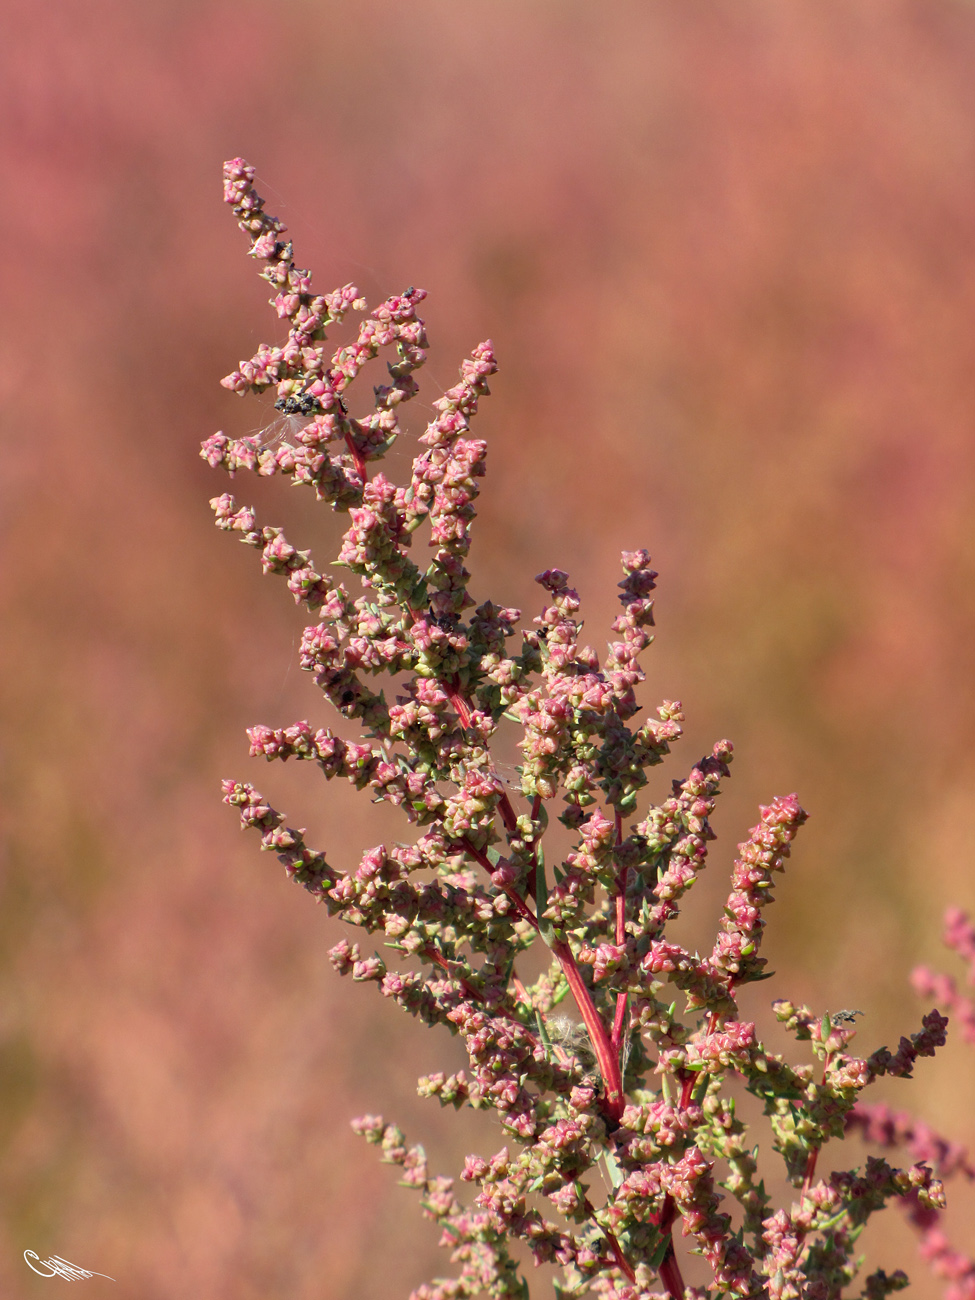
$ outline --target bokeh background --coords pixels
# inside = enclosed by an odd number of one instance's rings
[[[199,441],[219,427],[239,435],[268,422],[266,406],[227,395],[217,380],[279,330],[219,186],[223,158],[246,155],[323,291],[353,279],[373,303],[411,283],[424,286],[432,355],[409,420],[415,434],[470,347],[490,335],[502,365],[477,425],[492,447],[472,560],[479,594],[536,611],[535,572],[558,564],[578,583],[597,645],[614,614],[619,549],[648,545],[661,576],[645,703],[682,698],[689,732],[654,793],[723,735],[736,741],[734,777],[718,811],[712,865],[682,921],[689,942],[709,944],[734,848],[765,798],[796,789],[811,814],[776,902],[766,943],[780,980],[759,987],[825,1008],[860,1007],[864,1053],[919,1025],[907,975],[919,959],[958,972],[939,944],[945,905],[975,906],[975,533],[975,6],[961,0],[470,1],[226,1],[2,0],[0,66],[3,256],[0,262],[2,881],[0,924],[0,1294],[18,1300],[67,1286],[29,1273],[21,1253],[55,1254],[116,1279],[79,1282],[89,1296],[226,1300],[393,1300],[447,1265],[413,1198],[347,1127],[367,1109],[398,1119],[447,1173],[467,1150],[495,1151],[498,1134],[415,1098],[416,1074],[458,1064],[457,1048],[331,972],[324,954],[341,932],[244,836],[218,796],[222,775],[253,779],[341,866],[396,827],[309,773],[259,767],[246,756],[246,724],[328,723],[325,704],[294,662],[301,623],[281,582],[261,578],[256,555],[212,528],[207,501],[229,485],[196,457]],[[957,1043],[883,1095],[972,1142],[972,1051]],[[301,493],[240,479],[235,490],[327,560],[339,523]],[[872,1261],[913,1272],[917,1296],[935,1296],[897,1212],[865,1239]],[[954,1238],[975,1248],[972,1204],[954,1213]]]

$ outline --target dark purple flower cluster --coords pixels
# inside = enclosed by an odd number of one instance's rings
[[[303,551],[227,493],[213,500],[217,524],[261,551],[264,572],[280,575],[309,618],[299,660],[342,719],[342,734],[308,723],[250,728],[251,754],[270,760],[303,759],[402,810],[411,832],[406,842],[370,848],[357,863],[334,867],[248,784],[225,782],[225,799],[328,912],[384,941],[381,954],[343,939],[328,954],[336,970],[463,1039],[468,1068],[419,1080],[420,1095],[495,1112],[506,1144],[492,1156],[470,1155],[460,1177],[473,1189],[466,1207],[392,1124],[367,1116],[354,1124],[420,1193],[423,1212],[438,1222],[459,1275],[415,1291],[415,1300],[529,1295],[508,1245],[520,1239],[537,1262],[560,1269],[559,1295],[641,1300],[651,1296],[839,1297],[858,1270],[854,1246],[866,1219],[893,1197],[933,1214],[944,1200],[935,1172],[952,1154],[916,1129],[897,1133],[919,1161],[905,1171],[873,1158],[862,1168],[815,1177],[818,1151],[853,1127],[891,1147],[888,1131],[859,1097],[881,1074],[902,1075],[944,1041],[944,1019],[932,1011],[919,1034],[861,1060],[845,1051],[855,1031],[851,1012],[820,1018],[780,1000],[775,1015],[822,1063],[792,1065],[764,1044],[756,1024],[739,1016],[737,991],[766,975],[760,949],[772,887],[806,815],[794,795],[772,800],[740,848],[711,954],[703,957],[667,936],[683,897],[707,865],[715,800],[730,771],[732,745],[721,740],[659,804],[640,803],[648,772],[681,736],[682,706],[670,700],[640,721],[641,655],[650,644],[656,574],[644,549],[622,554],[621,613],[605,658],[581,641],[580,598],[560,569],[537,576],[547,602],[525,627],[518,611],[473,598],[466,562],[487,445],[469,433],[497,364],[489,341],[476,347],[421,438],[408,484],[399,486],[374,467],[399,437],[398,407],[415,395],[427,344],[416,288],[392,297],[361,323],[353,340],[331,350],[326,332],[366,305],[353,285],[319,296],[253,186],[254,171],[238,158],[225,167],[225,194],[275,295],[271,303],[290,331],[283,346],[264,346],[222,382],[239,395],[275,388],[278,408],[292,421],[286,438],[208,439],[201,454],[215,467],[289,476],[349,518],[336,563],[349,572],[350,585],[333,584]],[[759,1175],[755,1142],[736,1112],[729,1086],[737,1080],[761,1101],[796,1200],[776,1208]],[[712,1270],[710,1287],[685,1288],[675,1248],[676,1228]],[[503,734],[515,735],[522,754],[517,794],[500,775],[491,747]],[[385,351],[389,380],[357,407],[352,387],[361,370]],[[553,861],[549,825],[552,805],[574,843]],[[881,1298],[905,1281],[877,1271],[862,1294]],[[549,969],[526,984],[524,954],[540,944]],[[422,565],[410,555],[413,536],[428,525],[429,559]],[[958,924],[956,948],[975,954],[975,940]]]
[[[964,1147],[940,1135],[931,1126],[904,1111],[894,1111],[882,1103],[857,1103],[846,1117],[847,1133],[858,1133],[866,1140],[889,1150],[904,1148],[915,1160],[926,1163],[942,1180],[956,1177],[975,1184],[975,1164]],[[900,1203],[920,1239],[920,1254],[934,1274],[946,1281],[945,1300],[975,1300],[975,1241],[968,1253],[953,1246],[945,1232],[941,1208],[912,1192],[900,1197]],[[914,970],[911,981],[917,994],[924,998],[933,996],[955,1016],[964,1041],[975,1044],[975,1002],[959,992],[955,978],[922,966]],[[880,1058],[888,1073],[909,1073],[917,1055],[928,1054],[941,1043],[945,1021],[934,1013],[925,1019],[925,1034],[902,1040],[897,1053]],[[968,965],[967,982],[975,985],[975,926],[967,915],[958,908],[948,908],[944,923],[944,942]],[[880,1054],[874,1054],[869,1063],[873,1068]]]

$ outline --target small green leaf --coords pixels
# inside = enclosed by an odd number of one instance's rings
[[[539,1037],[545,1046],[547,1051],[547,1055],[551,1060],[552,1052],[552,1044],[543,1018],[540,1012],[536,1009],[534,1014]]]
[[[562,937],[556,930],[551,920],[543,916],[548,904],[548,895],[543,854],[539,851],[538,859],[535,868],[535,902],[540,936],[545,944],[551,948],[555,942]]]
[[[691,1100],[700,1105],[707,1093],[709,1085],[710,1079],[708,1075],[704,1075],[692,1091]]]
[[[536,906],[539,917],[544,912],[547,906],[548,893],[544,859],[543,853],[539,849],[535,867],[535,890]]]
[[[611,1186],[615,1189],[619,1187],[623,1181],[624,1175],[615,1157],[609,1150],[605,1150],[602,1154]]]
[[[662,1237],[655,1245],[647,1260],[648,1265],[653,1269],[657,1270],[661,1265],[669,1250],[671,1243],[671,1238],[669,1234]]]

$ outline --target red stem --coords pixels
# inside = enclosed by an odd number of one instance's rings
[[[605,1091],[607,1115],[618,1121],[622,1115],[625,1106],[618,1054],[613,1048],[610,1038],[594,1004],[590,993],[583,980],[574,955],[566,940],[556,940],[552,945],[552,951],[559,963],[587,1029],[597,1060]]]
[[[812,1149],[808,1156],[801,1193],[800,1204],[804,1201],[808,1194],[815,1174],[818,1157],[818,1149]]]
[[[673,1227],[677,1217],[676,1204],[668,1192],[665,1198],[658,1226],[659,1232],[669,1238],[664,1257],[658,1269],[658,1274],[669,1296],[674,1300],[683,1300],[685,1287],[676,1256],[673,1240]]]
[[[513,885],[501,885],[502,892],[510,899],[521,918],[527,920],[535,930],[539,932],[539,924],[537,919]],[[475,846],[466,837],[459,841],[465,851],[489,873],[493,875],[496,869],[491,863],[486,854]],[[497,866],[503,865],[503,858]]]
[[[628,868],[621,868],[617,877],[615,889],[615,941],[618,946],[624,945],[626,938],[626,881]],[[628,1004],[628,995],[620,992],[617,996],[617,1002],[610,1044],[619,1060]],[[617,809],[615,816],[616,842],[617,848],[622,842],[622,817]]]
[[[667,1249],[658,1271],[660,1279],[672,1300],[682,1300],[685,1291],[685,1287],[676,1256],[673,1241],[673,1227],[677,1217],[677,1207],[669,1192],[665,1197],[658,1223],[658,1231],[669,1238]],[[692,1073],[682,1081],[679,1109],[685,1110],[690,1102],[696,1078]],[[707,1032],[712,1032],[714,1017],[713,1015]]]
[[[815,1174],[818,1158],[819,1148],[814,1148],[808,1153],[801,1192],[800,1205],[808,1195]],[[824,1061],[821,1085],[825,1085],[830,1057],[827,1053]]]
[[[672,1237],[666,1254],[658,1269],[658,1274],[668,1295],[674,1300],[683,1300],[685,1292],[685,1287],[674,1250]]]
[[[473,710],[469,702],[459,691],[456,686],[446,682],[441,682],[443,688],[458,715],[462,728],[466,731],[470,725]],[[506,830],[509,835],[514,835],[517,831],[517,817],[507,793],[503,792],[499,798],[498,807]],[[530,891],[534,895],[534,881],[529,885]]]
[[[672,1300],[682,1300],[685,1288],[673,1245],[673,1228],[677,1215],[677,1209],[672,1197],[667,1193],[661,1212],[657,1229],[662,1233],[669,1235],[670,1240],[667,1251],[658,1271],[660,1279]],[[685,1110],[690,1103],[696,1079],[695,1075],[691,1074],[682,1080],[679,1109]],[[714,1032],[719,1018],[717,1012],[710,1012],[705,1033],[710,1034]]]
[[[622,992],[618,996],[611,1037],[611,1046],[617,1058],[621,1060],[621,1049],[626,1020],[628,1005],[628,995]]]
[[[464,696],[453,686],[447,683],[443,683],[445,692],[450,700],[461,722],[462,729],[466,730],[470,725],[472,714],[472,708]]]
[[[557,939],[552,945],[552,951],[558,961],[584,1021],[596,1055],[606,1095],[606,1112],[614,1119],[619,1120],[625,1107],[618,1053],[612,1044],[579,970],[575,957],[566,941]],[[631,1282],[635,1281],[635,1274],[612,1233],[604,1229],[616,1262]],[[538,931],[538,921],[512,885],[503,889],[520,913]],[[490,874],[494,869],[486,855],[466,839],[461,841],[465,850]],[[683,1293],[675,1293],[675,1300]]]
[[[614,1256],[614,1261],[631,1283],[635,1283],[636,1279],[635,1272],[623,1253],[618,1241],[612,1231],[598,1223],[595,1209],[588,1197],[584,1197],[584,1205],[587,1212],[593,1222],[604,1235]]]
[[[349,451],[353,459],[357,471],[364,484],[366,483],[366,461],[355,445],[350,431],[346,431],[345,435],[345,440]]]
[[[636,1278],[635,1271],[626,1259],[618,1242],[613,1233],[606,1229],[602,1229],[606,1236],[618,1267],[625,1275],[631,1283],[636,1283]]]
[[[622,1115],[625,1104],[623,1094],[618,1052],[613,1050],[612,1044],[579,970],[574,954],[565,939],[552,942],[552,951],[559,963],[587,1029],[598,1063],[606,1094],[606,1110],[611,1117],[618,1120]],[[537,933],[540,929],[538,920],[512,885],[500,887],[514,905],[520,917],[528,921]],[[465,851],[491,875],[496,871],[485,854],[466,838],[460,841]]]

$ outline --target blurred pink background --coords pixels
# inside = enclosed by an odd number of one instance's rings
[[[410,5],[90,0],[86,5],[3,0],[0,75],[4,244],[0,359],[2,560],[0,1026],[0,1295],[19,1300],[64,1287],[26,1269],[25,1248],[112,1275],[79,1283],[88,1297],[230,1300],[392,1300],[448,1266],[410,1194],[347,1127],[352,1115],[380,1110],[425,1144],[436,1169],[454,1173],[465,1150],[496,1151],[496,1130],[415,1098],[416,1074],[459,1065],[458,1047],[333,974],[324,953],[342,933],[244,837],[218,795],[221,776],[252,779],[342,867],[399,825],[309,772],[261,767],[247,758],[246,725],[329,720],[324,702],[293,661],[300,620],[281,582],[261,579],[257,557],[212,528],[207,501],[229,485],[196,457],[199,442],[219,427],[239,435],[267,422],[266,406],[227,395],[217,381],[279,330],[219,186],[223,158],[244,154],[322,291],[354,279],[371,301],[422,284],[432,351],[410,419],[414,433],[472,345],[491,336],[502,366],[477,424],[492,447],[472,559],[477,593],[536,612],[535,572],[558,564],[580,587],[594,644],[614,615],[619,550],[647,545],[661,574],[645,704],[683,698],[689,735],[651,790],[657,797],[722,735],[738,752],[708,872],[682,923],[690,943],[709,944],[734,851],[763,799],[796,789],[811,815],[769,921],[768,952],[780,976],[759,993],[866,1011],[856,1045],[864,1054],[920,1024],[906,977],[920,959],[959,973],[939,944],[944,906],[975,907],[975,666],[975,6],[961,0],[716,0],[712,3],[415,0]],[[972,1050],[955,1043],[882,1095],[972,1143]],[[341,523],[301,494],[241,477],[233,489],[327,561]],[[909,1270],[922,1297],[937,1295],[896,1212],[863,1239],[872,1263]],[[959,1200],[951,1232],[975,1250],[974,1209]]]

